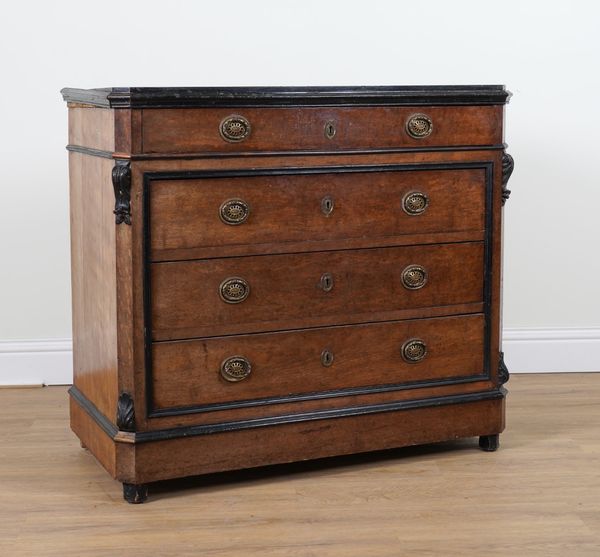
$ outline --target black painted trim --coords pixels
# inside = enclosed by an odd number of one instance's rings
[[[162,417],[168,415],[192,414],[211,411],[290,402],[290,397],[274,397],[218,404],[218,408],[213,405],[193,405],[177,408],[155,409],[152,394],[153,377],[152,372],[152,340],[150,268],[152,264],[150,250],[150,185],[153,180],[170,180],[256,176],[375,172],[439,170],[481,169],[485,170],[486,206],[486,230],[484,240],[484,290],[483,294],[485,322],[484,327],[484,373],[454,380],[432,380],[425,385],[431,387],[491,379],[490,357],[491,317],[492,237],[493,211],[493,161],[475,162],[402,164],[302,167],[232,170],[174,171],[146,172],[143,176],[143,227],[144,327],[146,413],[148,418]],[[324,393],[302,394],[303,398],[294,400],[308,400],[410,389],[415,382],[374,386],[361,388],[358,394],[355,389],[341,389]]]
[[[93,156],[111,159],[113,158],[113,152],[107,151],[86,147],[75,145],[70,144],[66,146],[67,151],[72,152]]]
[[[126,87],[87,89],[67,88],[60,90],[64,100],[71,103],[81,103],[100,107],[123,108],[231,107],[292,106],[362,106],[385,105],[392,106],[403,105],[420,106],[443,105],[497,105],[507,103],[511,95],[503,85],[476,85],[454,86],[358,86],[336,87],[175,87]]]
[[[485,224],[484,259],[484,300],[485,330],[484,337],[485,341],[484,360],[484,368],[491,380],[492,367],[492,363],[490,351],[491,345],[491,332],[492,328],[491,317],[492,306],[493,246],[492,238],[493,234],[494,200],[493,194],[494,190],[493,174],[494,162],[487,163],[486,174]]]
[[[497,400],[505,398],[506,390],[501,387],[495,390],[404,401],[399,401],[334,409],[330,409],[237,421],[202,425],[197,425],[133,433],[131,434],[134,444],[195,436],[215,434],[254,428],[274,426],[310,421],[358,416],[378,413],[382,413],[478,402],[490,400]],[[113,439],[119,430],[74,386],[69,389],[69,393],[101,428]]]
[[[211,158],[219,159],[226,158],[255,157],[290,156],[364,155],[403,153],[431,152],[476,151],[485,151],[502,150],[506,147],[503,143],[494,145],[466,145],[431,147],[417,147],[382,149],[334,150],[329,151],[311,150],[279,151],[254,151],[230,152],[171,153],[131,154],[128,159],[132,161],[155,160],[185,160]],[[107,158],[122,158],[122,155],[107,151],[69,144],[66,149],[73,152]]]
[[[412,390],[420,388],[437,387],[469,383],[488,380],[490,376],[486,373],[467,377],[463,376],[438,380],[431,380],[393,384],[376,385],[343,389],[294,394],[283,396],[254,399],[224,403],[205,404],[201,406],[171,407],[164,409],[153,409],[149,417],[160,417],[201,413],[250,407],[268,406],[274,404],[280,404],[359,395],[366,395],[404,390]],[[399,385],[403,386],[399,389]]]
[[[80,390],[74,385],[69,388],[68,393],[94,420],[99,426],[109,437],[114,438],[119,431],[116,425],[111,422]]]
[[[393,402],[325,410],[230,422],[205,425],[199,425],[153,431],[141,432],[136,434],[136,442],[144,442],[171,439],[183,436],[205,435],[247,429],[326,419],[331,419],[357,416],[371,414],[450,405],[501,399],[505,397],[506,391],[501,387],[499,390],[446,396],[415,400]]]

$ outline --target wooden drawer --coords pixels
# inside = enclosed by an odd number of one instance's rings
[[[221,256],[260,249],[269,250],[276,244],[303,243],[303,248],[318,250],[323,241],[330,245],[336,240],[341,248],[346,242],[367,237],[374,239],[433,233],[442,234],[470,231],[472,239],[481,239],[484,226],[485,202],[485,175],[482,169],[413,170],[355,172],[346,170],[333,172],[322,169],[311,173],[232,176],[199,179],[153,180],[150,187],[150,227],[151,257],[154,261],[205,257],[217,253]]]
[[[502,106],[427,106],[387,106],[342,108],[337,107],[277,108],[236,108],[144,109],[142,119],[142,150],[147,153],[199,153],[208,151],[233,152],[256,151],[278,152],[285,151],[325,151],[415,148],[457,146],[481,146],[502,144]],[[423,137],[410,136],[408,124],[412,117],[424,113],[431,122],[431,133]],[[229,128],[235,135],[233,141],[223,138]],[[230,128],[225,123],[232,117]],[[249,128],[249,133],[239,140]]]
[[[179,407],[215,405],[236,401],[288,397],[304,393],[358,389],[362,387],[432,381],[481,375],[484,371],[484,316],[477,315],[322,328],[298,331],[267,333],[173,342],[155,343],[153,347],[153,400],[157,410]],[[243,358],[249,363],[249,375],[236,382],[231,381],[231,369],[226,363],[231,357]],[[414,357],[419,356],[424,345],[425,357],[416,361],[408,361],[403,355],[403,348]],[[241,360],[235,368],[243,373],[245,362]]]
[[[154,263],[151,267],[152,311],[153,340],[165,340],[304,327],[396,319],[406,317],[402,310],[483,302],[483,242],[468,242],[456,244],[398,247],[295,254],[237,257],[186,262]],[[244,280],[250,292],[243,301],[232,303],[224,302],[222,287],[228,279]],[[413,289],[403,286],[403,276],[408,267],[419,266],[426,271],[426,284],[420,288]],[[243,291],[243,284],[230,283],[224,294],[235,296]],[[445,307],[445,313],[451,312],[453,308]]]

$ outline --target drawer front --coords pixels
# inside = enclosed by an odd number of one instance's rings
[[[227,258],[185,262],[155,263],[151,265],[152,321],[153,337],[155,341],[313,326],[321,317],[326,325],[397,319],[400,310],[483,302],[483,242],[468,243],[368,249],[310,253]]]
[[[308,330],[221,337],[189,341],[157,343],[153,344],[153,400],[155,409],[210,405],[336,390],[461,378],[480,375],[484,372],[484,316],[477,315],[322,328]]]
[[[209,151],[227,152],[316,150],[321,151],[358,150],[460,146],[498,145],[502,143],[502,106],[418,107],[300,108],[178,109],[143,109],[142,139],[144,153],[197,153]]]
[[[150,190],[150,222],[151,256],[153,260],[189,258],[202,253],[201,248],[217,247],[221,250],[241,246],[256,248],[257,244],[280,244],[288,242],[313,242],[318,250],[318,241],[347,240],[368,237],[373,239],[393,236],[470,231],[481,234],[484,227],[485,199],[485,175],[483,169],[462,169],[458,170],[423,170],[368,172],[355,172],[254,176],[153,181]]]

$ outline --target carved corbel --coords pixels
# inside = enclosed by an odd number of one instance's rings
[[[498,373],[499,384],[501,385],[505,383],[509,380],[510,376],[509,371],[504,361],[504,352],[500,352],[499,360]]]
[[[130,205],[131,189],[131,172],[130,161],[126,160],[116,160],[115,165],[112,171],[112,179],[115,196],[115,209],[114,211],[116,224],[124,223],[131,226],[131,209]]]
[[[507,184],[512,173],[514,169],[514,160],[512,156],[504,151],[502,158],[502,205],[504,205],[506,201],[510,196],[511,192],[512,191],[507,188]]]
[[[122,392],[119,397],[117,407],[116,424],[119,430],[129,432],[135,432],[135,418],[134,403],[130,393]]]

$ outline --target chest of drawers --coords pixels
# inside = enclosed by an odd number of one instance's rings
[[[509,376],[500,351],[502,209],[513,164],[503,145],[503,109],[509,95],[502,86],[443,87],[63,89],[69,108],[69,146],[72,267],[74,384],[70,391],[72,429],[111,475],[123,483],[125,500],[143,502],[150,482],[177,477],[476,436],[484,450],[496,450],[504,422],[505,383]]]

